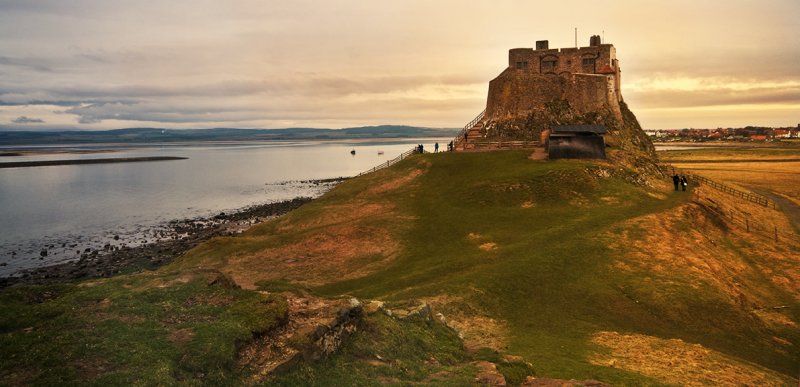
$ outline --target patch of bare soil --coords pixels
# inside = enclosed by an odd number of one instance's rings
[[[424,169],[412,169],[408,174],[395,178],[384,183],[373,187],[365,191],[365,194],[370,195],[380,194],[397,189],[409,183],[413,180],[424,173]]]
[[[542,147],[538,147],[534,148],[533,152],[529,155],[529,159],[534,160],[545,160],[549,157],[548,156],[547,152],[543,146]]]
[[[500,386],[505,387],[507,384],[505,378],[497,369],[496,364],[486,361],[476,361],[471,363],[479,369],[479,370],[475,377],[475,382],[482,386]]]
[[[178,345],[182,346],[186,344],[191,341],[194,336],[194,331],[190,328],[183,328],[172,331],[167,338],[172,342]]]
[[[283,293],[287,297],[288,307],[288,312],[285,319],[286,323],[273,330],[258,337],[240,350],[239,355],[239,368],[252,368],[255,372],[247,384],[256,384],[273,375],[287,370],[297,364],[305,353],[312,352],[309,348],[314,345],[316,349],[321,351],[334,350],[333,345],[337,347],[341,343],[332,343],[329,339],[319,338],[320,343],[314,343],[314,333],[319,330],[336,326],[342,323],[342,311],[353,309],[353,304],[347,299],[326,299],[305,295],[299,296],[288,293]]]
[[[397,254],[399,246],[386,229],[356,225],[347,225],[329,226],[309,235],[300,241],[274,248],[270,248],[251,254],[236,255],[230,258],[225,270],[236,282],[245,288],[255,288],[255,283],[261,280],[279,280],[295,282],[309,286],[317,286],[336,281],[361,277],[370,273],[383,266]]]
[[[620,201],[619,197],[613,196],[602,196],[604,197],[600,197],[600,199],[604,204],[611,205],[615,205],[620,203]]]
[[[482,243],[482,244],[478,246],[478,248],[484,251],[490,251],[496,249],[496,243],[492,242],[485,242],[487,243]]]
[[[731,385],[763,386],[774,385],[790,385],[795,383],[785,376],[757,365],[730,357],[697,344],[687,343],[678,339],[665,339],[637,334],[622,334],[615,332],[599,332],[591,339],[592,343],[599,345],[606,350],[595,354],[589,359],[593,364],[614,367],[639,373],[672,384],[686,386]]]
[[[485,251],[491,251],[497,249],[497,244],[493,242],[487,240],[487,238],[480,234],[476,233],[470,233],[467,235],[467,239],[477,244],[478,249]]]
[[[293,218],[289,217],[285,218],[281,223],[278,230],[282,232],[287,231],[300,231],[318,227],[323,227],[338,224],[351,223],[360,219],[390,215],[394,210],[394,206],[386,203],[379,203],[356,200],[340,205],[330,205],[325,207],[309,221],[305,222],[295,222]]]

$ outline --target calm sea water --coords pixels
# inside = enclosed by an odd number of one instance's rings
[[[225,144],[178,144],[137,146],[92,145],[83,148],[114,149],[113,153],[63,154],[5,157],[1,161],[125,157],[166,156],[188,157],[187,160],[107,164],[73,165],[0,169],[0,276],[10,274],[20,269],[48,265],[76,258],[76,248],[103,243],[111,235],[134,235],[148,228],[176,219],[210,215],[251,205],[290,199],[299,196],[319,196],[325,188],[298,181],[352,176],[395,157],[418,143],[432,150],[435,141],[444,146],[450,139],[413,139],[381,142],[284,142]],[[40,257],[40,250],[52,246],[47,257]]]

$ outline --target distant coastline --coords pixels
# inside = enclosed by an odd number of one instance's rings
[[[334,129],[304,128],[269,129],[241,129],[227,128],[205,129],[182,129],[136,128],[94,131],[57,130],[47,131],[0,131],[0,146],[25,145],[56,145],[113,143],[120,144],[145,143],[204,142],[237,141],[281,141],[304,140],[349,140],[439,137],[451,137],[456,135],[459,129],[449,128],[431,128],[390,125]]]
[[[172,157],[159,156],[155,157],[138,157],[116,158],[88,159],[51,160],[31,161],[5,162],[0,162],[0,168],[12,168],[31,167],[48,166],[67,165],[90,164],[124,163],[133,162],[169,161],[178,160],[184,160],[188,158],[184,157]]]

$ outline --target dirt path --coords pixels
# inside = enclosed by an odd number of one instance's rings
[[[800,208],[797,204],[781,195],[780,195],[768,190],[758,189],[751,187],[746,187],[749,189],[768,198],[776,203],[787,216],[794,225],[797,230],[800,231]]]

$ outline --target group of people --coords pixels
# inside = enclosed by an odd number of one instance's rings
[[[675,191],[679,191],[679,187],[683,189],[681,190],[685,192],[688,185],[688,181],[685,175],[681,175],[675,174],[672,177],[673,182]]]
[[[418,144],[415,149],[417,153],[423,154],[424,152],[424,147],[422,144]],[[434,145],[434,153],[438,153],[439,151],[439,145],[437,141]],[[448,151],[453,151],[453,143],[452,141],[447,145],[448,147]]]

